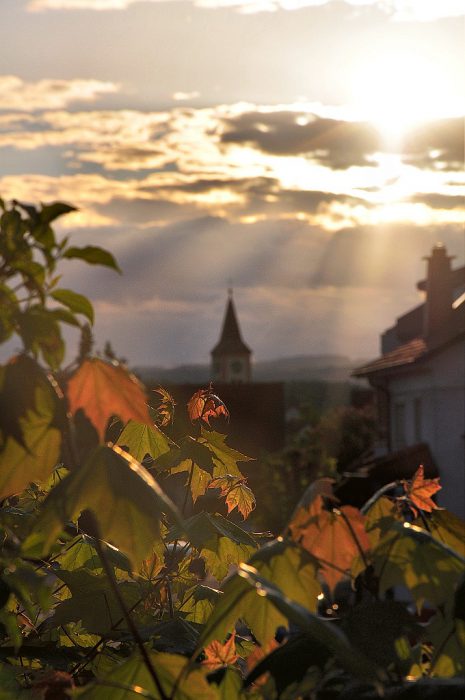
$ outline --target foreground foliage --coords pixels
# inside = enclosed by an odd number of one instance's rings
[[[18,204],[2,210],[0,246],[1,341],[17,335],[24,349],[0,369],[1,438],[0,443],[0,525],[2,540],[0,586],[0,699],[48,698],[185,700],[335,698],[353,690],[359,698],[397,685],[435,687],[462,675],[465,637],[464,522],[436,506],[431,496],[441,487],[436,480],[425,480],[421,466],[412,481],[388,485],[360,510],[337,502],[331,479],[319,479],[308,488],[282,533],[267,543],[264,534],[252,533],[245,522],[255,506],[255,498],[239,468],[248,458],[228,445],[225,435],[213,427],[229,413],[210,386],[195,393],[187,407],[193,432],[176,444],[169,435],[175,409],[173,398],[162,388],[150,408],[142,386],[121,364],[92,356],[88,323],[93,323],[93,307],[86,298],[60,286],[56,266],[70,257],[119,269],[110,254],[96,247],[77,248],[56,240],[51,223],[72,208],[59,203],[38,209]],[[80,356],[65,368],[62,323],[81,329]],[[215,494],[217,507],[212,510],[210,494]]]

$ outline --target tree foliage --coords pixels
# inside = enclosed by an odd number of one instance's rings
[[[256,500],[240,468],[249,458],[230,446],[218,426],[224,426],[229,411],[211,387],[197,390],[187,406],[193,432],[176,443],[169,435],[176,405],[165,389],[158,389],[158,406],[150,407],[143,386],[107,351],[104,359],[91,355],[92,304],[83,296],[60,286],[58,268],[71,258],[120,270],[111,254],[93,246],[78,248],[56,238],[52,223],[73,208],[61,203],[38,207],[1,203],[0,268],[0,340],[19,337],[23,349],[0,368],[0,533],[0,700],[74,698],[93,700],[144,698],[151,700],[261,700],[342,697],[345,686],[375,693],[403,681],[421,688],[463,675],[465,523],[433,503],[439,482],[425,479],[421,466],[414,477],[374,496],[362,511],[338,502],[328,478],[312,483],[279,536],[268,543],[247,524]],[[76,327],[82,335],[79,356],[66,367],[62,323]],[[202,510],[207,494],[216,495],[217,510]]]

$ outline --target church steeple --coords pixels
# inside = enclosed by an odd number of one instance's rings
[[[232,293],[232,289],[228,289],[228,299],[220,339],[211,352],[212,362],[212,377],[214,381],[229,383],[245,383],[251,381],[251,350],[243,341],[238,322]]]

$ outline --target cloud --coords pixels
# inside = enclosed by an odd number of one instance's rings
[[[440,18],[462,16],[464,12],[462,0],[403,0],[342,0],[348,5],[356,8],[372,6],[378,8],[399,21],[433,21]],[[297,10],[304,7],[313,7],[330,4],[332,0],[192,0],[193,4],[205,8],[235,8],[245,13],[271,12],[281,9],[288,10]],[[124,10],[137,3],[144,2],[165,2],[169,0],[29,0],[28,9],[32,11],[51,10],[94,10],[98,11],[113,10]]]
[[[231,119],[224,119],[226,129],[221,138],[223,143],[251,144],[266,153],[277,155],[304,155],[310,157],[316,161],[333,169],[346,169],[353,165],[366,166],[372,165],[369,156],[380,150],[382,142],[380,135],[376,128],[368,123],[319,118],[314,115],[299,114],[289,111],[265,112],[247,112]]]
[[[74,102],[82,101],[87,102],[95,101],[100,95],[117,92],[118,87],[115,83],[96,80],[75,79],[71,80],[46,79],[35,82],[27,82],[14,75],[2,75],[0,79],[0,111],[15,110],[29,112],[48,109],[62,109]]]
[[[179,92],[174,92],[172,95],[172,99],[176,101],[189,101],[199,97],[200,95],[201,94],[197,91],[187,92],[177,91]]]
[[[417,125],[407,133],[403,143],[403,148],[407,161],[417,166],[426,168],[445,167],[450,170],[463,170],[465,149],[464,134],[464,124],[463,117],[439,120]]]

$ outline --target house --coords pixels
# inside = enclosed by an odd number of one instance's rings
[[[438,495],[438,503],[464,518],[465,512],[465,267],[452,269],[451,259],[442,243],[433,247],[427,262],[427,277],[418,283],[417,288],[426,293],[424,302],[397,319],[395,325],[384,332],[381,338],[381,356],[356,370],[354,376],[367,378],[375,392],[378,424],[377,470],[384,464],[396,465],[397,475],[408,462],[410,471],[416,455],[430,455],[441,479],[442,489]],[[386,482],[391,479],[386,472]]]

